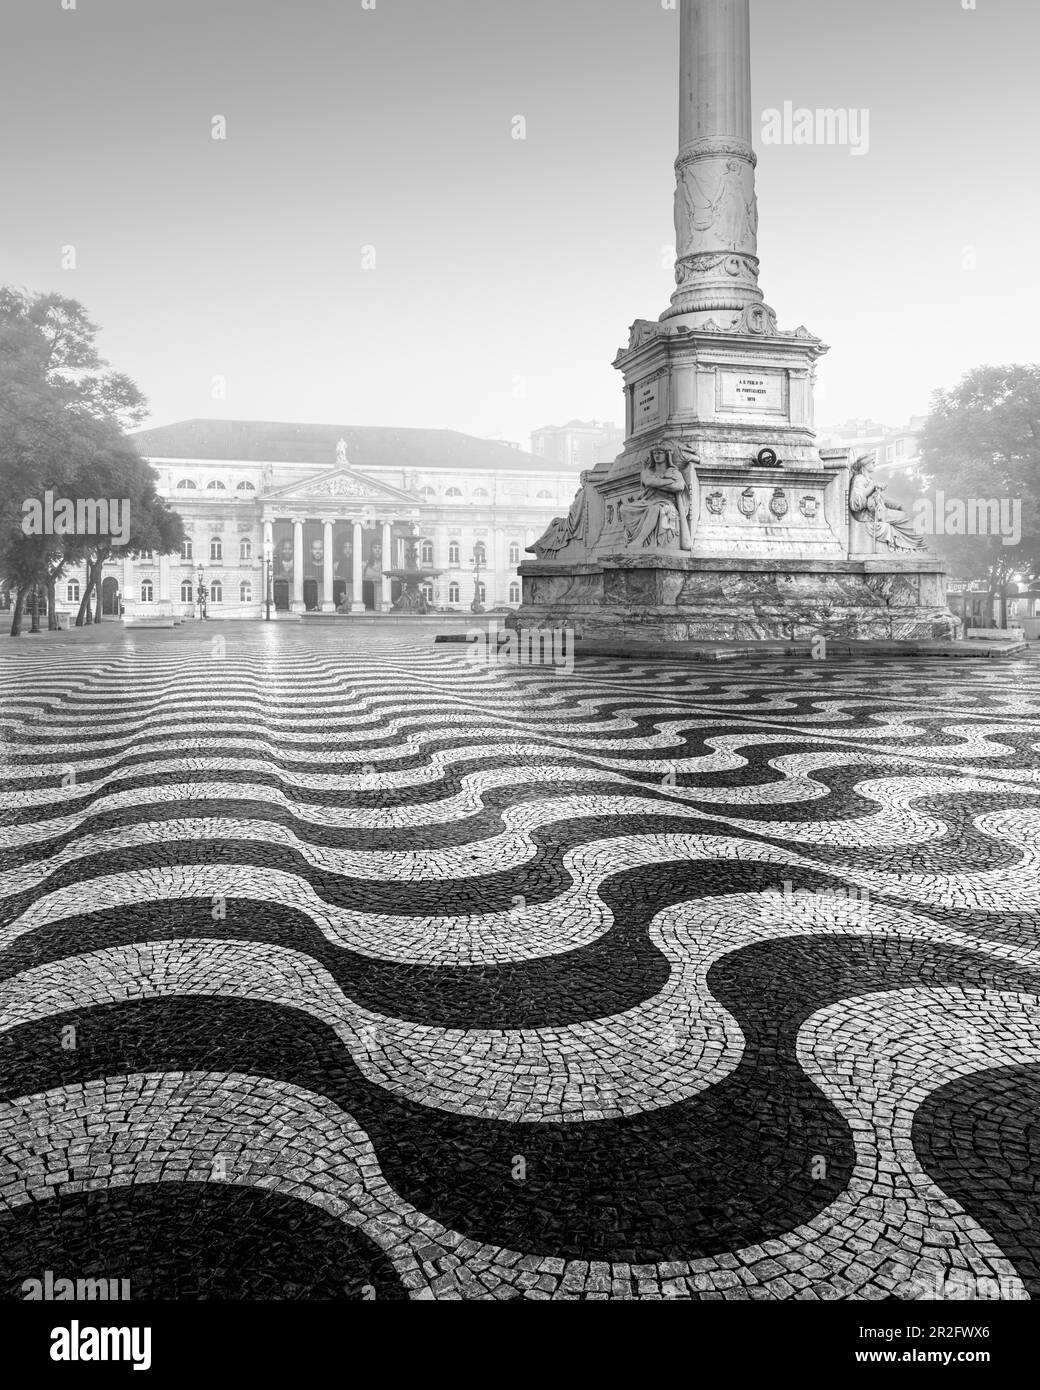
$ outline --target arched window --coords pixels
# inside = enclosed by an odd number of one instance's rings
[[[247,581],[243,581],[240,585],[240,602],[249,604],[252,600],[252,589],[251,584]]]
[[[485,501],[490,500],[490,494],[486,489],[478,488],[474,490],[472,495],[474,500],[481,501]]]
[[[433,488],[427,485],[419,489],[419,495],[426,500],[433,500],[436,494]]]
[[[178,490],[197,490],[197,485],[193,480],[187,479],[180,479],[176,486]]]
[[[432,542],[428,540],[424,540],[421,544],[421,564],[426,565],[432,565],[434,562],[434,547]]]
[[[222,603],[223,599],[223,595],[222,582],[218,580],[210,583],[210,601],[214,604]]]
[[[68,602],[79,602],[81,595],[80,583],[77,580],[68,581],[66,595]]]
[[[537,500],[542,501],[553,501],[553,494],[546,490],[542,490],[537,495]]]
[[[223,557],[222,550],[222,543],[221,539],[216,537],[211,539],[210,548],[210,561],[222,561]]]
[[[181,559],[184,561],[191,561],[193,558],[193,543],[191,539],[186,539],[182,542],[181,551]]]
[[[460,546],[458,542],[451,542],[449,546],[449,565],[457,567],[460,563]]]
[[[463,498],[462,490],[456,487],[455,487],[451,487],[446,490],[445,497],[451,499],[455,500]]]
[[[240,541],[240,561],[247,561],[252,559],[252,542],[247,538]]]
[[[227,491],[225,484],[219,480],[212,480],[207,485],[207,490],[222,491]]]
[[[141,582],[141,603],[149,603],[153,602],[154,593],[152,581],[147,579]]]
[[[188,579],[181,581],[180,596],[182,603],[194,603],[194,593],[192,581]]]
[[[509,544],[509,565],[518,565],[520,562],[520,545],[516,541]]]
[[[509,603],[518,605],[521,601],[521,586],[517,583],[512,583],[509,587]]]
[[[450,583],[448,589],[448,601],[452,604],[458,604],[460,601],[460,587],[458,583]]]
[[[237,486],[237,491],[244,492],[255,492],[256,490],[255,485],[250,481],[242,481]]]
[[[487,561],[487,553],[485,544],[482,542],[477,542],[474,547],[474,562],[480,565],[486,565]]]

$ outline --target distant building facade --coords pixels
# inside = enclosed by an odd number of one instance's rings
[[[841,426],[820,429],[818,436],[819,447],[823,449],[851,449],[857,457],[870,454],[874,458],[877,472],[899,493],[917,493],[920,480],[920,439],[927,417],[913,417],[907,425],[895,428],[867,419],[848,420]]]
[[[436,573],[426,586],[428,598],[436,609],[468,611],[476,593],[487,609],[520,606],[521,592],[517,571],[526,549],[570,505],[579,482],[576,471],[510,446],[449,431],[290,424],[197,419],[135,432],[137,447],[158,474],[157,491],[183,518],[186,540],[180,556],[119,557],[104,567],[103,612],[132,615],[160,604],[183,616],[198,615],[201,591],[209,618],[258,618],[265,608],[267,546],[271,554],[271,599],[274,612],[387,612],[402,590],[384,571],[404,567],[411,544],[421,568]],[[58,610],[76,611],[85,576],[73,568],[57,586]]]
[[[533,455],[572,471],[579,476],[582,470],[589,470],[602,461],[613,461],[622,451],[625,441],[624,430],[613,424],[574,420],[563,426],[546,426],[531,433],[531,451]]]

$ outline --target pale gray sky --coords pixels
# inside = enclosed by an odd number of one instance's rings
[[[155,423],[206,415],[453,428],[526,442],[531,428],[573,417],[622,419],[620,377],[609,365],[635,317],[657,317],[667,305],[677,98],[677,13],[655,0],[374,0],[147,0],[5,0],[0,26],[6,62],[0,109],[5,214],[0,225],[0,281],[72,294],[104,325],[103,350],[148,393]],[[1040,203],[1036,166],[1040,5],[1028,0],[841,0],[752,0],[755,114],[784,103],[870,110],[870,150],[759,145],[762,285],[786,329],[803,323],[833,346],[822,365],[816,412],[821,424],[865,414],[897,423],[927,408],[930,392],[983,361],[1035,360],[1040,304],[1035,259]],[[210,139],[213,116],[227,118],[227,141]],[[215,375],[227,377],[227,401],[211,398]],[[76,269],[60,268],[64,245],[76,247]],[[514,116],[526,117],[527,140],[512,139]],[[362,247],[375,247],[376,269],[362,269]]]

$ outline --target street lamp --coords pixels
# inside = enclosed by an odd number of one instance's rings
[[[206,620],[206,595],[203,566],[200,561],[197,573],[197,581],[196,598],[199,608],[199,616],[200,620]]]
[[[485,554],[482,548],[478,545],[474,547],[473,558],[474,586],[474,597],[471,607],[471,612],[476,615],[482,614],[486,611],[480,599],[480,574],[485,565]]]
[[[264,549],[265,573],[265,600],[266,604],[265,621],[271,621],[271,592],[272,570],[272,541],[266,541]]]

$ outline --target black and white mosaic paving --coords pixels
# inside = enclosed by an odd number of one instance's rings
[[[582,660],[573,673],[479,665],[416,630],[270,625],[13,646],[0,673],[0,1297],[44,1274],[129,1279],[132,1297],[178,1299],[885,1299],[1035,1297],[1040,1291],[1038,1101],[1040,1097],[1040,665],[1035,661],[688,665]]]

